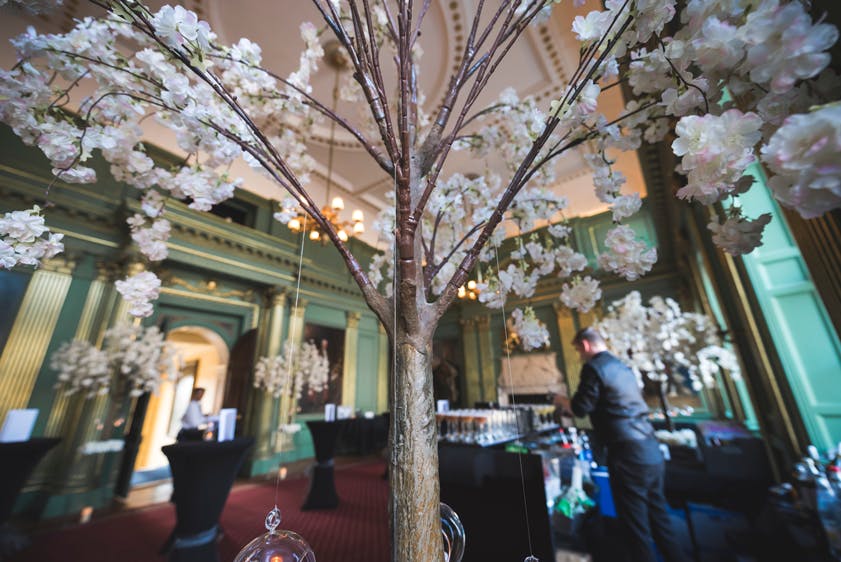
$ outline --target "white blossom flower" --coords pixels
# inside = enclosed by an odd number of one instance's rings
[[[600,265],[607,270],[621,275],[630,281],[636,280],[643,274],[650,270],[657,258],[656,248],[647,248],[644,242],[636,239],[636,234],[629,226],[619,225],[609,231],[605,239],[606,252],[600,254],[598,260]]]
[[[19,264],[37,266],[41,260],[51,258],[63,251],[64,247],[62,243],[63,234],[50,233],[40,209],[37,205],[28,210],[7,212],[0,220],[0,269],[10,269]]]
[[[143,271],[124,280],[118,281],[115,284],[118,292],[122,295],[123,299],[129,303],[130,307],[129,312],[133,315],[139,317],[146,317],[151,315],[153,311],[153,305],[149,302],[158,298],[161,283],[159,278],[154,273],[147,271]]]
[[[582,278],[578,277],[573,278],[570,284],[564,283],[559,297],[565,306],[583,312],[587,312],[591,310],[596,303],[602,296],[602,292],[598,281],[588,276]]]
[[[813,218],[841,205],[841,124],[841,102],[805,114],[789,116],[762,150],[762,159],[774,175],[769,179],[769,185],[777,199],[787,206],[794,208],[805,218]]]
[[[708,225],[709,230],[713,233],[712,239],[715,244],[731,255],[737,256],[752,252],[757,247],[761,244],[762,234],[765,228],[771,219],[771,215],[767,213],[760,215],[757,219],[751,220],[744,217],[739,212],[729,217],[722,223],[711,221]]]
[[[526,307],[525,310],[518,308],[514,309],[511,316],[514,321],[514,330],[520,336],[521,345],[524,351],[541,348],[549,345],[549,335],[548,330],[545,325],[536,316],[532,307]]]

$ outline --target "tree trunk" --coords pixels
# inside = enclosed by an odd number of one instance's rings
[[[396,350],[396,361],[390,397],[391,417],[390,509],[393,562],[437,562],[443,559],[443,547],[439,509],[438,455],[431,371],[431,342],[425,342],[422,350],[404,338],[400,338]]]

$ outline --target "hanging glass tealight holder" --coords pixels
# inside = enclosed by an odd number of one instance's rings
[[[275,506],[266,517],[265,525],[268,532],[261,536],[254,539],[241,550],[233,562],[316,562],[315,554],[307,542],[297,533],[287,530],[278,530],[281,520],[280,510]]]

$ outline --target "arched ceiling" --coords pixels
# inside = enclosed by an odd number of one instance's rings
[[[514,86],[520,96],[532,95],[545,106],[564,89],[568,77],[574,71],[578,56],[578,44],[571,31],[573,17],[598,8],[598,0],[589,0],[580,8],[573,8],[571,1],[560,4],[546,23],[529,28],[522,39],[514,46],[477,103],[477,108],[490,104],[504,88]],[[296,69],[302,45],[298,26],[306,20],[319,24],[319,14],[307,0],[182,0],[181,4],[207,21],[223,43],[229,44],[245,36],[262,46],[264,64],[279,75],[287,75]],[[420,42],[423,49],[419,80],[425,96],[425,108],[431,113],[440,102],[462,51],[476,0],[432,0]],[[342,131],[336,130],[332,195],[343,195],[346,200],[346,214],[356,207],[364,209],[369,226],[377,211],[387,205],[385,194],[390,188],[390,180],[360,147],[354,145]],[[40,29],[55,31],[68,28],[74,18],[95,14],[97,9],[83,0],[65,0],[61,11],[47,16],[28,16],[8,6],[1,9],[0,61],[6,69],[15,62],[7,40],[33,23]],[[558,159],[556,190],[570,199],[569,216],[589,215],[605,210],[605,206],[594,197],[589,171],[581,156],[589,147],[583,147]],[[315,139],[310,145],[310,152],[319,164],[309,187],[316,201],[326,201],[325,184],[330,129],[323,125],[315,130]],[[245,188],[267,198],[281,200],[285,195],[280,187],[243,165],[232,170],[245,179]],[[452,153],[446,171],[480,174],[487,169],[497,169],[498,162],[476,159],[464,152]],[[626,192],[646,192],[636,154],[620,155],[616,167],[628,177]],[[332,69],[323,63],[312,79],[314,96],[330,106],[335,75]],[[609,117],[617,115],[623,104],[619,88],[612,88],[601,95],[599,109]],[[162,131],[149,129],[150,141],[175,151],[174,141]],[[351,118],[361,108],[340,101],[337,111]],[[384,73],[394,75],[393,66],[383,59]],[[369,228],[365,240],[376,244],[376,234]],[[153,9],[166,2],[154,0],[148,3]]]

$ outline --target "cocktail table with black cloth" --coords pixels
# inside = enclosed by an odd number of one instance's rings
[[[35,438],[25,441],[0,443],[0,559],[28,545],[28,540],[16,530],[6,524],[11,514],[17,498],[21,490],[36,466],[49,450],[58,444],[61,439],[55,438]]]
[[[231,441],[221,442],[183,442],[163,447],[162,451],[168,458],[173,478],[173,500],[176,511],[176,526],[164,549],[169,551],[169,562],[207,562],[219,560],[215,542],[218,532],[218,521],[238,471],[254,442],[253,438],[239,438]]]
[[[313,420],[306,422],[312,438],[315,451],[316,463],[313,469],[310,485],[306,500],[302,506],[301,510],[334,508],[338,506],[338,497],[335,486],[334,477],[334,457],[337,441],[342,423]]]

